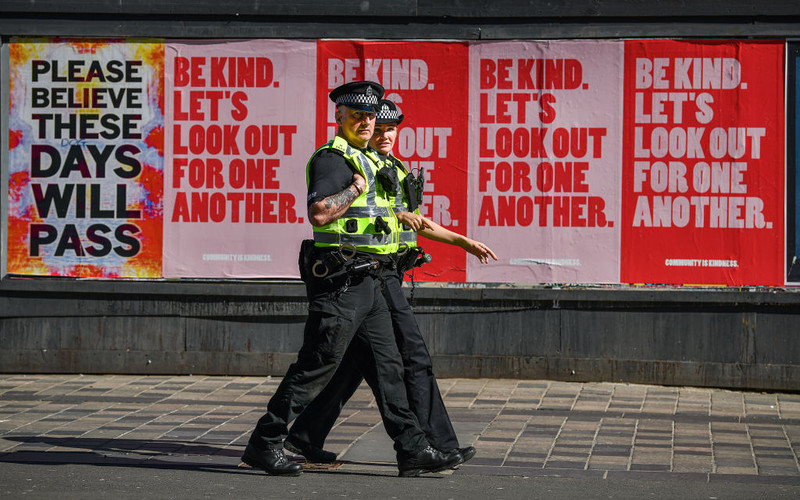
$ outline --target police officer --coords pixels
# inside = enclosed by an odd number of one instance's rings
[[[419,215],[418,205],[421,200],[422,187],[402,162],[391,154],[398,132],[397,128],[404,118],[390,100],[381,100],[374,133],[370,143],[384,163],[377,177],[384,182],[386,190],[392,198],[393,208],[400,222],[400,255],[394,259],[401,266],[396,272],[383,274],[385,285],[382,291],[389,307],[397,343],[403,358],[404,378],[410,405],[432,445],[438,449],[451,450],[458,455],[460,464],[475,456],[476,450],[471,446],[461,447],[444,404],[433,372],[431,359],[412,310],[402,290],[403,274],[406,268],[402,263],[410,258],[415,259],[422,253],[417,249],[416,232],[430,239],[462,247],[484,263],[497,258],[493,251],[484,244],[453,232]],[[286,448],[314,462],[333,462],[337,455],[323,449],[323,444],[345,404],[363,380],[357,359],[362,357],[367,346],[355,340],[349,347],[342,363],[330,383],[296,420],[286,441]]]
[[[398,248],[397,221],[391,210],[391,200],[375,182],[379,159],[367,146],[374,129],[376,107],[385,90],[376,82],[358,81],[335,88],[329,96],[336,105],[337,136],[313,154],[307,165],[308,217],[314,232],[314,246],[304,245],[301,273],[305,278],[309,304],[309,315],[305,326],[304,340],[296,361],[291,365],[252,433],[242,458],[243,462],[276,475],[299,475],[302,465],[287,460],[282,448],[288,431],[287,426],[325,386],[333,375],[354,335],[366,347],[359,361],[380,409],[386,431],[394,441],[401,476],[415,476],[422,472],[434,472],[454,466],[459,460],[457,453],[444,453],[431,447],[409,407],[404,385],[401,360],[394,337],[386,303],[380,291],[380,273]]]

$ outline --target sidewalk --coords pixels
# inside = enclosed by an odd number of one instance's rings
[[[543,477],[588,477],[604,479],[649,479],[661,481],[724,481],[800,485],[800,394],[776,394],[605,383],[569,383],[532,380],[444,379],[439,382],[462,445],[475,444],[478,455],[451,474],[462,475]],[[250,432],[280,380],[275,378],[194,376],[0,375],[0,468],[5,463],[73,463],[81,461],[117,460],[236,467]],[[345,409],[325,447],[339,454],[340,461],[331,466],[308,466],[308,470],[344,471],[393,476],[397,474],[393,451],[368,388],[363,384]]]

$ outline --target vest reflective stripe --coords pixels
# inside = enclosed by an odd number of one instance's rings
[[[388,207],[352,207],[351,205],[342,217],[349,218],[372,217],[376,217],[380,216],[385,218],[391,216],[390,211]]]
[[[409,206],[406,192],[403,188],[403,181],[408,174],[408,170],[400,160],[390,155],[386,159],[385,163],[394,165],[397,171],[398,183],[396,194],[393,199],[393,209],[395,213],[409,211]],[[400,231],[399,238],[400,243],[404,243],[411,247],[417,247],[417,233],[410,229],[406,229],[404,225],[398,222]],[[415,209],[413,213],[419,215],[419,210]]]
[[[334,244],[337,246],[344,244],[351,244],[356,246],[357,251],[359,246],[370,245],[392,245],[393,235],[387,235],[383,233],[365,234],[350,234],[326,233],[314,232],[314,239],[315,243],[330,244]]]
[[[399,243],[406,243],[409,247],[416,246],[417,240],[417,233],[413,231],[409,231],[401,230],[399,237]]]
[[[307,185],[309,181],[309,168],[315,156],[324,149],[333,149],[339,151],[347,163],[357,172],[364,177],[366,184],[365,192],[358,196],[345,213],[335,221],[320,227],[313,227],[315,246],[330,247],[351,244],[359,251],[380,254],[388,254],[396,252],[398,247],[398,223],[393,211],[390,199],[376,181],[376,174],[380,161],[373,151],[366,152],[353,148],[342,138],[338,137],[317,149],[309,161],[306,168]],[[375,219],[380,216],[392,232],[388,235],[375,228]],[[355,221],[355,227],[348,228],[347,221]]]
[[[348,149],[346,156],[354,157],[357,160],[361,167],[362,175],[364,176],[368,186],[376,186],[375,172],[370,167],[370,163],[361,152],[353,148],[348,145]],[[376,189],[367,189],[365,192],[367,206],[372,207],[376,206],[375,198],[376,198]]]

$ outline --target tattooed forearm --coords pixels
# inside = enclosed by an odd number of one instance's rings
[[[313,226],[323,226],[337,219],[343,215],[355,199],[360,195],[360,191],[357,186],[351,185],[339,193],[330,196],[320,201],[313,204],[309,207],[309,220]]]
[[[358,195],[353,186],[349,186],[345,190],[337,194],[329,196],[323,200],[324,206],[326,210],[333,210],[334,212],[345,211],[350,205],[358,196]]]

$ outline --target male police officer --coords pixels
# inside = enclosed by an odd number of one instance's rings
[[[453,232],[419,215],[418,205],[421,201],[421,186],[402,162],[391,154],[398,132],[397,128],[404,118],[392,101],[381,99],[374,133],[370,143],[384,163],[377,177],[392,198],[393,209],[401,223],[399,238],[401,254],[395,259],[399,267],[396,272],[384,274],[383,294],[389,307],[397,343],[403,358],[404,378],[410,405],[431,444],[440,450],[451,450],[459,456],[459,464],[473,457],[476,451],[472,446],[460,447],[432,370],[432,362],[413,312],[402,290],[403,273],[409,266],[404,261],[413,264],[420,254],[416,240],[417,232],[430,239],[462,247],[486,264],[490,257],[497,261],[496,255],[484,244]],[[285,443],[287,450],[304,455],[311,462],[333,462],[337,455],[323,449],[323,444],[345,403],[362,382],[362,376],[359,364],[353,361],[364,356],[363,351],[368,347],[356,339],[349,347],[342,363],[330,383],[296,420]]]
[[[380,292],[380,275],[384,263],[390,262],[389,255],[397,251],[397,221],[391,210],[391,202],[375,181],[378,159],[366,146],[373,133],[377,103],[385,91],[379,84],[367,81],[347,83],[333,90],[329,96],[336,104],[337,137],[314,152],[307,166],[308,200],[308,216],[314,231],[314,247],[304,246],[301,273],[305,278],[309,303],[309,315],[306,323],[303,343],[296,362],[291,365],[268,405],[268,412],[259,419],[242,458],[243,462],[275,475],[298,475],[303,467],[287,460],[282,449],[288,431],[286,426],[323,389],[334,373],[354,335],[367,347],[358,361],[375,396],[387,432],[394,441],[401,477],[447,469],[459,462],[457,453],[444,453],[430,446],[409,407],[402,376],[402,366],[386,304]]]

